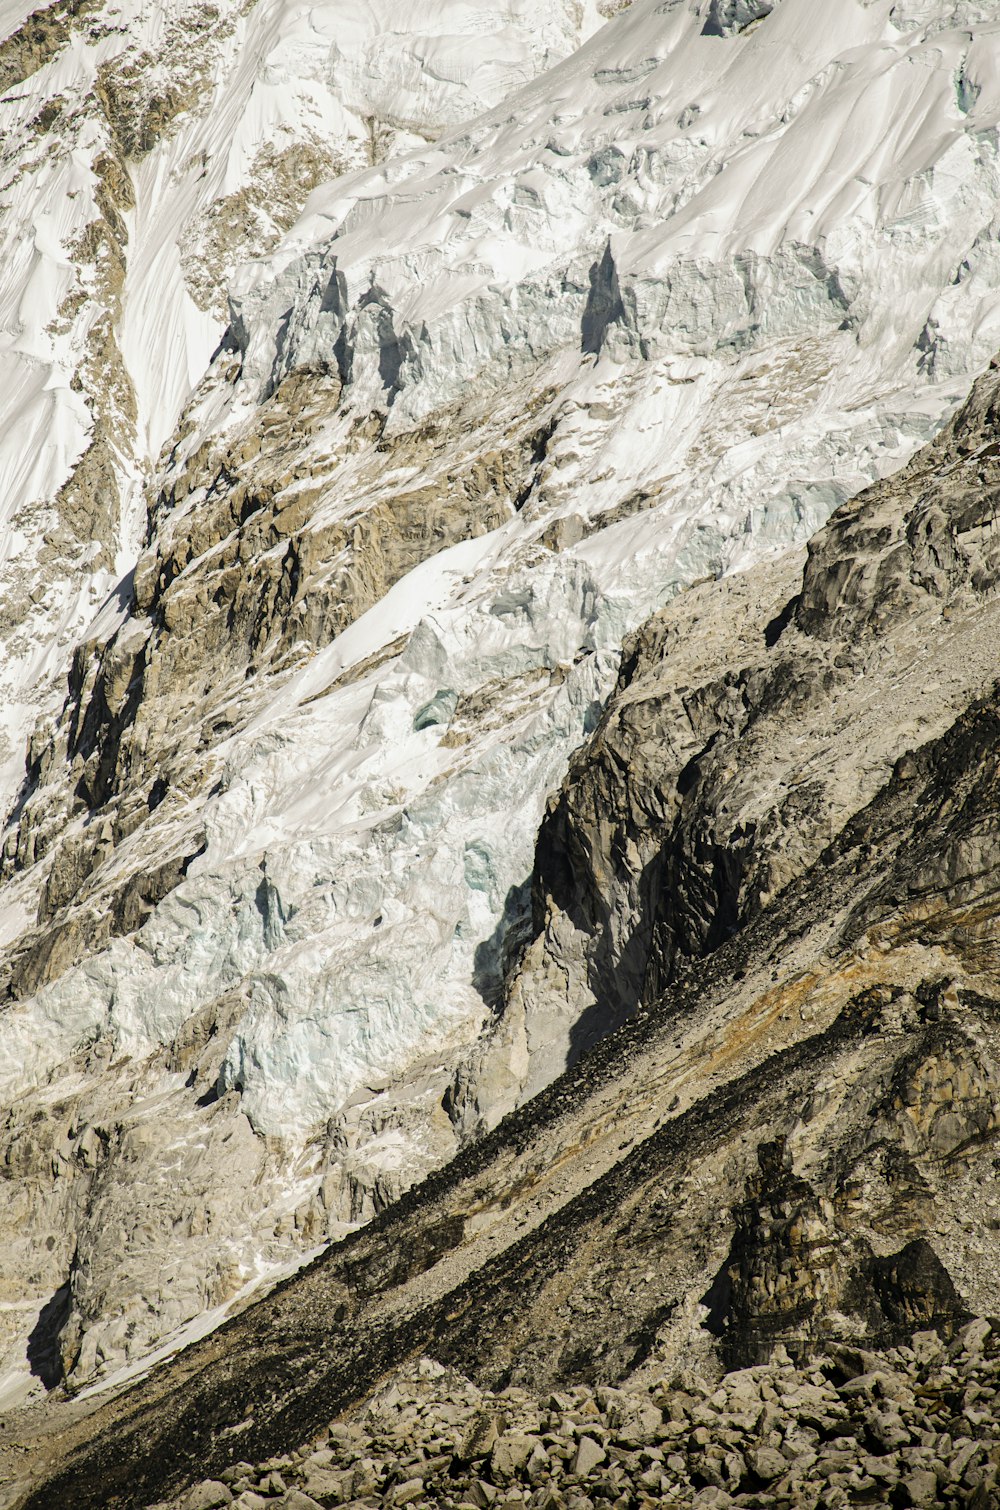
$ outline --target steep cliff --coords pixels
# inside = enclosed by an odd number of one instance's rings
[[[593,739],[573,758],[564,788],[550,803],[540,833],[533,880],[534,937],[507,980],[505,1010],[479,1071],[491,1121],[664,989],[684,963],[710,954],[761,912],[871,798],[906,752],[943,732],[971,699],[988,693],[997,669],[1000,470],[996,450],[999,381],[991,369],[953,422],[900,473],[859,496],[810,542],[804,573],[791,555],[732,582],[697,588],[653,618],[626,644],[618,685]]]
[[[119,634],[97,677],[87,661],[133,601],[133,566],[151,534],[145,495],[160,452],[227,327],[227,284],[235,266],[279,241],[316,185],[349,169],[404,153],[486,107],[572,50],[605,20],[590,3],[486,6],[288,5],[100,5],[89,3],[4,11],[0,49],[1,239],[5,276],[0,317],[0,697],[0,806],[7,817],[1,938],[12,949],[4,964],[14,998],[60,972],[71,959],[137,927],[184,876],[203,837],[176,836],[169,821],[85,912],[66,919],[66,906],[91,871],[168,791],[172,767],[162,736],[196,694],[188,682],[193,642],[204,656],[234,648],[226,631],[211,644],[202,612],[185,650],[176,638],[165,658],[175,667],[169,697],[133,680],[144,637],[132,624]],[[109,1152],[120,1173],[103,1188],[121,1192],[132,1182],[121,1167],[154,1162],[187,1127],[160,1102],[147,1131],[134,1073],[109,1084],[101,1051],[84,1072],[96,1095],[56,1092],[59,1128],[25,1130],[52,1099],[21,1100],[34,1076],[31,1054],[12,1049],[4,1158],[22,1184],[4,1238],[2,1335],[23,1358],[25,1330],[67,1277],[72,1255],[108,1234],[110,1252],[128,1249],[131,1228],[164,1201],[180,1200],[184,1224],[203,1229],[214,1176],[196,1174],[185,1204],[176,1180],[146,1171],[124,1227],[87,1212],[97,1197],[96,1168]],[[244,1252],[212,1261],[185,1300],[183,1280],[141,1302],[168,1329],[253,1276]],[[67,673],[74,704],[86,700],[89,712],[53,750],[44,724],[32,736],[25,784],[25,747],[39,713],[57,712],[66,697]],[[133,769],[125,804],[106,805],[122,739],[151,744],[145,779]],[[26,801],[42,765],[55,788],[46,823]],[[236,1162],[252,1185],[266,1161],[248,1130]],[[23,891],[17,880],[61,836],[55,862]],[[26,963],[25,927],[52,922]],[[259,466],[252,484],[261,499],[275,488]],[[283,450],[295,453],[302,434],[290,421]],[[260,521],[253,549],[266,553],[268,529]],[[328,391],[318,381],[309,402],[322,407]],[[247,1223],[246,1209],[225,1218],[235,1230]],[[365,603],[385,588],[376,571]],[[438,527],[429,514],[420,527],[433,539]],[[195,1161],[204,1134],[190,1127]],[[195,1023],[192,1042],[216,1029]],[[250,571],[243,592],[260,590]],[[66,813],[80,820],[63,836]],[[154,1269],[160,1230],[149,1246]]]
[[[397,1199],[612,1029],[765,914],[866,803],[875,802],[904,753],[942,738],[982,690],[990,659],[988,507],[964,503],[924,455],[883,496],[885,516],[857,544],[840,521],[815,549],[797,609],[789,564],[754,566],[804,542],[839,504],[911,458],[963,398],[999,341],[997,19],[992,4],[852,0],[819,21],[812,0],[770,6],[429,7],[399,31],[387,6],[334,36],[324,10],[259,6],[186,22],[156,12],[155,37],[129,19],[58,9],[30,19],[9,46],[22,82],[3,107],[26,112],[70,69],[80,116],[107,142],[118,214],[130,237],[117,304],[91,290],[54,371],[29,364],[47,403],[69,390],[74,443],[34,497],[68,476],[96,434],[73,385],[92,328],[110,331],[93,394],[118,397],[104,434],[123,491],[96,490],[108,527],[83,514],[72,567],[27,571],[26,639],[14,639],[35,672],[67,673],[34,727],[2,840],[1,1160],[10,1195],[0,1215],[8,1399],[137,1369]],[[99,174],[46,108],[31,139],[54,143],[52,193],[95,225]],[[816,550],[877,554],[872,594]],[[38,289],[56,258],[59,303],[74,272],[38,229]],[[20,424],[20,466],[38,445],[47,409]],[[535,838],[574,751],[601,730]],[[317,157],[299,152],[314,108],[327,124]],[[84,628],[88,587],[121,577]],[[926,475],[940,496],[929,514],[906,490]],[[909,604],[876,634],[881,595]],[[16,194],[35,205],[40,185],[22,174]]]
[[[74,641],[143,545],[146,517],[143,490],[193,385],[200,379],[228,324],[227,285],[236,265],[271,248],[296,220],[311,189],[341,173],[404,152],[488,107],[577,47],[604,19],[589,0],[497,5],[351,3],[325,7],[257,0],[242,4],[159,0],[153,4],[67,0],[33,10],[15,0],[0,15],[0,242],[5,272],[0,318],[0,492],[4,726],[0,757],[0,801],[5,809],[22,776],[24,738],[40,709],[57,706]]]
[[[998,1064],[1000,1060],[1000,700],[996,678],[1000,373],[990,371],[939,437],[898,474],[843,506],[811,542],[806,561],[770,563],[684,594],[628,641],[617,691],[551,807],[539,841],[535,888],[539,914],[571,907],[579,942],[559,956],[620,1026],[494,1130],[264,1300],[104,1406],[93,1396],[18,1422],[23,1487],[36,1475],[31,1507],[141,1505],[173,1496],[187,1483],[296,1448],[410,1357],[423,1354],[472,1376],[479,1388],[541,1391],[576,1383],[637,1389],[695,1366],[710,1381],[725,1371],[840,1349],[848,1373],[898,1367],[856,1350],[893,1347],[933,1330],[948,1343],[973,1315],[996,1315],[1000,1249]],[[541,930],[512,975],[524,1001],[558,975],[551,928]],[[696,1453],[683,1459],[682,1504],[715,1482]],[[864,1419],[883,1456],[911,1439],[885,1417]],[[983,1474],[954,1489],[954,1503],[992,1504]],[[956,1361],[981,1345],[989,1327],[960,1333]],[[375,1503],[394,1504],[394,1478],[372,1480]],[[598,993],[607,979],[621,984],[607,1004]],[[940,1343],[924,1339],[925,1359],[940,1357]],[[795,1418],[794,1402],[768,1419]],[[700,1449],[717,1442],[704,1422]]]

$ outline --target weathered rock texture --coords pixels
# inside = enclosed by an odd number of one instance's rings
[[[0,871],[36,903],[35,919],[6,950],[0,980],[8,1004],[64,981],[71,1012],[90,959],[102,976],[108,949],[126,940],[144,965],[152,961],[143,928],[207,848],[203,804],[226,780],[225,736],[239,733],[309,655],[326,646],[421,560],[458,541],[482,536],[512,516],[537,467],[545,415],[496,405],[487,418],[474,403],[365,454],[345,487],[354,432],[332,456],[311,445],[311,432],[336,416],[341,384],[335,376],[308,370],[288,378],[225,453],[201,449],[175,474],[157,504],[158,529],[135,569],[134,614],[77,647],[65,709],[33,743],[17,824],[9,832]],[[156,1339],[236,1296],[264,1265],[279,1263],[378,1210],[456,1148],[456,1133],[441,1106],[451,1070],[416,1055],[387,1092],[388,1075],[292,1146],[260,1136],[220,1073],[251,994],[245,971],[284,943],[289,914],[258,852],[223,901],[241,914],[229,974],[189,1005],[153,1053],[120,1056],[91,1034],[54,1081],[15,1099],[2,1132],[14,1210],[0,1258],[12,1294],[60,1295],[60,1368],[80,1380],[134,1356]],[[542,672],[534,687],[514,685],[522,706],[503,719],[503,684],[441,717],[424,709],[426,725],[454,722],[452,763],[471,762],[464,746],[482,723],[506,740],[540,695],[559,695],[567,676]],[[14,1346],[24,1309],[11,1313]]]
[[[241,1510],[270,1506],[298,1510],[335,1505],[552,1507],[697,1505],[709,1510],[864,1503],[983,1506],[995,1503],[1000,1472],[1000,1366],[990,1322],[977,1318],[948,1340],[928,1329],[888,1352],[837,1348],[798,1368],[786,1358],[730,1373],[716,1385],[691,1370],[622,1388],[582,1385],[539,1394],[514,1386],[484,1392],[460,1374],[426,1358],[399,1369],[370,1402],[296,1450],[254,1465],[241,1461],[168,1503],[175,1510],[234,1503]]]
[[[756,718],[772,673],[760,643],[793,589],[789,568],[691,599],[705,620],[688,635],[679,609],[630,649],[634,734],[609,724],[544,830],[531,920],[528,884],[541,808],[613,692],[622,638],[681,587],[806,538],[838,502],[907,456],[957,404],[993,347],[1000,293],[994,14],[967,0],[905,8],[880,0],[818,27],[810,0],[735,5],[543,3],[389,3],[125,3],[105,12],[72,3],[33,14],[4,46],[5,236],[19,325],[0,387],[0,502],[15,511],[16,594],[2,587],[0,701],[5,702],[0,993],[0,1163],[10,1178],[0,1217],[0,1369],[6,1396],[102,1381],[248,1296],[257,1281],[374,1214],[545,1083],[807,868],[907,746],[943,731],[984,679],[958,621],[924,727],[861,699],[802,617],[778,645],[801,643],[801,738],[829,716],[816,687],[866,736],[863,779],[834,749],[827,792],[780,727]],[[586,37],[592,41],[536,87],[529,79]],[[890,637],[887,667],[916,651]],[[267,254],[227,282],[245,252]]]
[[[484,1090],[463,1074],[458,1093],[475,1125],[477,1096],[493,1122],[519,1096],[535,1091],[564,1053],[572,1059],[643,1004],[656,1001],[684,962],[705,956],[759,915],[793,878],[808,868],[913,747],[947,728],[957,712],[992,683],[1000,621],[1000,451],[997,446],[1000,379],[991,371],[955,420],[900,473],[843,507],[810,544],[804,574],[790,557],[738,580],[699,587],[649,621],[626,646],[619,686],[592,742],[578,754],[542,825],[533,880],[534,938],[506,984],[506,1009],[479,1070]]]
[[[510,6],[467,12],[456,0],[403,17],[384,0],[340,7],[335,14],[268,0],[167,0],[156,6],[62,0],[25,15],[15,6],[6,17],[14,29],[0,40],[0,245],[6,272],[0,395],[0,520],[13,548],[3,552],[0,686],[7,716],[0,737],[0,805],[6,812],[20,773],[23,740],[38,713],[58,704],[62,671],[89,619],[135,558],[146,533],[144,486],[227,325],[227,284],[237,264],[274,247],[318,184],[422,144],[570,50],[603,21],[591,2],[535,6],[527,23]],[[435,66],[435,40],[451,46],[463,35],[468,44],[462,69]]]
[[[640,1461],[649,1494],[777,1495],[811,1504],[855,1492],[901,1503],[992,1503],[995,1462],[980,1440],[993,1365],[975,1361],[988,1330],[969,1318],[998,1313],[1000,1261],[1000,984],[996,942],[1000,886],[1000,689],[995,682],[995,485],[1000,377],[990,372],[952,426],[901,475],[845,506],[816,538],[792,592],[782,566],[734,581],[695,591],[636,637],[614,702],[555,803],[539,844],[538,877],[556,875],[582,938],[597,941],[643,871],[669,874],[627,914],[643,945],[606,1010],[623,1023],[524,1107],[295,1278],[114,1400],[66,1402],[18,1422],[19,1472],[31,1508],[148,1505],[220,1476],[252,1495],[262,1478],[241,1467],[296,1448],[408,1358],[425,1354],[514,1402],[487,1402],[465,1446],[432,1433],[441,1460],[492,1464],[468,1491],[476,1503],[493,1503],[492,1455],[508,1408],[514,1434],[546,1434],[525,1395],[582,1384],[580,1419],[547,1434],[538,1507],[561,1474],[596,1483],[607,1449],[611,1391],[694,1368],[711,1381],[738,1369],[703,1418],[694,1399],[649,1398],[682,1426],[683,1450]],[[358,1476],[348,1427],[333,1498],[421,1496],[415,1463],[380,1447]],[[682,686],[708,722],[698,735],[670,682],[716,621],[750,649],[700,699],[685,669]],[[616,980],[607,952],[580,950],[579,980]],[[747,1389],[746,1424],[717,1425],[712,1413]],[[616,836],[639,813],[628,837],[646,847],[640,866]],[[521,1484],[517,1441],[496,1470]],[[643,755],[630,761],[615,748],[638,728]],[[555,865],[557,824],[578,862]],[[601,790],[611,820],[587,830]],[[650,1415],[634,1450],[664,1430]],[[267,1472],[308,1473],[302,1456]],[[724,597],[747,616],[715,612]]]

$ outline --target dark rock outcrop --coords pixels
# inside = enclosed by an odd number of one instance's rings
[[[792,878],[803,873],[911,749],[947,728],[958,711],[988,687],[996,666],[991,647],[1000,628],[1000,376],[991,370],[944,432],[901,471],[841,508],[811,542],[801,578],[793,561],[758,568],[746,579],[700,587],[652,618],[626,646],[618,688],[590,744],[578,753],[540,831],[532,887],[535,940],[508,981],[508,1003],[531,1017],[572,1020],[566,1048],[570,1060],[666,988],[684,963],[710,954],[764,911]],[[977,868],[977,841],[970,837],[960,865]]]

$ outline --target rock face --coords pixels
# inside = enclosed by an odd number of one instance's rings
[[[901,472],[839,509],[800,561],[772,563],[685,594],[628,642],[618,692],[570,772],[539,840],[535,898],[553,869],[553,825],[580,833],[574,911],[582,982],[599,907],[622,919],[635,875],[615,827],[631,809],[649,817],[644,868],[671,867],[692,884],[652,892],[651,921],[612,1008],[623,1020],[547,1088],[299,1275],[117,1399],[65,1402],[17,1422],[19,1492],[31,1509],[169,1503],[195,1482],[251,1495],[448,1499],[450,1481],[476,1504],[493,1503],[507,1483],[539,1509],[564,1493],[678,1495],[681,1503],[843,1503],[851,1493],[902,1504],[990,1504],[996,1485],[992,1443],[995,1364],[981,1351],[999,1302],[1000,985],[995,944],[1000,893],[1000,697],[994,661],[997,564],[994,512],[1000,373],[990,371],[949,426]],[[338,1427],[323,1463],[304,1444],[412,1357],[431,1386],[448,1369],[449,1399],[428,1406],[428,1448],[403,1451],[389,1412],[401,1404],[400,1431],[413,1432],[406,1381],[376,1409],[377,1429]],[[673,677],[714,721],[695,759],[670,744],[691,739],[692,717],[649,726],[677,698]],[[713,654],[705,630],[727,625],[730,681],[692,684],[692,657]],[[551,937],[543,928],[507,979],[553,981],[540,965]],[[745,842],[738,866],[716,864],[723,821]],[[611,819],[601,831],[583,826],[599,784]],[[638,729],[646,754],[629,761],[618,743]],[[801,772],[815,784],[807,804],[792,805]]]
[[[524,1377],[598,1367],[617,1378],[650,1346],[754,1360],[777,1340],[801,1352],[830,1333],[892,1341],[904,1320],[988,1309],[985,1281],[964,1259],[956,1215],[938,1232],[928,1213],[943,1190],[991,1192],[992,975],[973,900],[993,863],[983,789],[968,787],[967,752],[988,748],[994,617],[992,378],[932,449],[835,520],[808,557],[758,563],[807,538],[837,505],[900,466],[955,408],[998,339],[996,14],[966,3],[853,5],[818,24],[812,0],[736,7],[640,2],[627,8],[430,6],[402,33],[388,6],[171,12],[156,35],[60,7],[15,34],[8,64],[39,98],[60,79],[108,158],[101,201],[111,304],[75,304],[65,372],[100,328],[104,377],[58,386],[80,424],[38,497],[59,496],[124,575],[86,627],[57,609],[72,652],[38,629],[28,659],[66,668],[66,698],[35,725],[2,840],[1,1274],[11,1393],[106,1382],[205,1329],[329,1241],[398,1205],[403,1192],[623,1024],[669,1000],[670,1040],[627,1036],[656,1093],[634,1107],[636,1139],[667,1118],[649,1173],[601,1148],[641,1251],[678,1186],[685,1246],[655,1261],[655,1306],[579,1260],[580,1296],[548,1293],[558,1244],[527,1277],[513,1261],[468,1345],[499,1370],[510,1293],[528,1308]],[[442,1209],[390,1259],[352,1238],[335,1262],[370,1264],[373,1300],[434,1271],[471,1285],[465,1226],[535,1179],[519,1152],[482,1187],[432,1187]],[[526,1221],[564,1223],[570,1264],[590,1132],[571,1141],[578,1189],[550,1192]],[[911,887],[923,928],[890,968],[868,934],[891,926]],[[868,811],[883,877],[866,904],[855,894],[866,860],[850,834]],[[582,1126],[613,1088],[612,1059],[596,1057],[579,1082]],[[712,1151],[698,1170],[671,1138],[702,1107]],[[37,217],[38,256],[69,286],[51,222]],[[837,1134],[814,1158],[794,1096]],[[249,243],[264,255],[232,277],[223,332],[219,280]],[[536,84],[529,77],[612,13],[610,24]],[[132,480],[116,494],[80,469],[84,455]],[[936,806],[949,783],[971,826],[965,838]],[[694,1298],[711,1292],[719,1345],[696,1324]],[[350,1269],[343,1296],[319,1307],[326,1320],[370,1284]],[[284,127],[291,78],[299,122],[323,118],[320,135]],[[631,1236],[617,1226],[602,1265],[629,1259]],[[622,1329],[608,1333],[601,1285],[621,1303]],[[725,960],[755,983],[720,996]],[[731,1230],[710,1233],[708,1212],[736,1207]],[[118,405],[101,432],[85,395]],[[124,536],[144,476],[146,522]],[[78,137],[58,173],[85,170]],[[550,1128],[524,1157],[548,1164]],[[799,920],[775,911],[799,886]],[[38,339],[58,336],[29,300]],[[786,1086],[763,1065],[789,1055]],[[71,212],[96,223],[82,187]],[[444,1325],[428,1299],[423,1333]]]
[[[711,0],[703,31],[705,35],[724,37],[735,35],[771,13],[774,8],[774,0]]]
[[[201,680],[204,667],[220,699],[294,647],[323,645],[433,548],[489,529],[509,513],[508,493],[521,487],[522,436],[505,455],[471,460],[461,501],[437,500],[433,472],[351,525],[306,531],[316,497],[280,498],[316,419],[336,409],[340,383],[300,370],[239,452],[205,452],[142,496],[190,392],[227,328],[227,281],[236,263],[280,240],[316,183],[422,145],[573,50],[604,21],[601,12],[575,3],[500,7],[337,5],[336,12],[282,5],[51,6],[31,13],[0,44],[3,186],[0,237],[7,282],[0,332],[0,646],[0,808],[9,820],[3,839],[5,1001],[24,999],[80,959],[139,929],[206,847],[204,826],[175,821],[208,779],[204,752],[230,723]],[[250,1224],[250,1209],[223,1194],[225,1164],[235,1190],[272,1190],[286,1206],[291,1185],[260,1183],[266,1153],[248,1126],[225,1129],[225,1147],[169,1095],[234,1011],[210,986],[169,1037],[171,1065],[112,1073],[89,1028],[73,1035],[75,1062],[94,1091],[78,1100],[78,1079],[24,1101],[34,1053],[21,1044],[4,1106],[6,1165],[21,1183],[4,1237],[2,1345],[13,1331],[21,1365],[27,1333],[74,1265],[73,1294],[106,1307],[117,1284],[95,1253],[126,1255],[120,1295],[147,1296],[118,1318],[101,1347],[116,1357],[153,1326],[168,1330],[245,1285],[265,1251],[219,1253],[214,1223],[233,1232]],[[362,1159],[342,1199],[330,1190],[311,1218],[278,1212],[280,1257],[327,1222],[366,1215],[400,1188],[389,1127],[389,1160]],[[163,598],[171,578],[255,511],[258,517],[225,569],[243,579],[233,603],[213,585]],[[155,1276],[168,1230],[216,1251],[206,1261],[184,1254],[166,1295]],[[163,1148],[187,1140],[201,1171],[172,1182],[155,1168]],[[122,867],[122,846],[154,811],[157,831]],[[90,1207],[138,1183],[113,1220]],[[417,1171],[452,1146],[429,1129]],[[82,1372],[95,1365],[94,1341],[64,1350]],[[357,533],[357,581],[335,557]],[[69,675],[70,705],[53,733],[38,714],[58,714]],[[178,534],[171,544],[156,519],[171,510]],[[136,1250],[145,1252],[150,1275],[140,1280]],[[210,1092],[218,1063],[194,1098]]]
[[[626,646],[618,686],[593,740],[577,756],[542,825],[533,880],[534,937],[506,984],[507,1009],[481,1069],[493,1120],[520,1095],[534,1091],[564,1056],[574,1057],[646,1003],[657,1000],[683,963],[710,954],[760,913],[791,879],[808,868],[916,744],[948,728],[956,712],[993,684],[1000,551],[997,518],[1000,478],[995,454],[1000,379],[992,372],[979,382],[963,412],[905,470],[842,508],[810,544],[804,574],[791,557],[740,581],[699,588],[649,621]],[[527,1046],[529,1065],[516,1095],[511,1070],[512,1045]],[[480,1095],[462,1077],[465,1098]]]

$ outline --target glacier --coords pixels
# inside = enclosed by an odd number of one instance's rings
[[[382,0],[326,7],[270,0],[244,7],[177,0],[121,0],[74,26],[53,7],[48,33],[36,42],[26,5],[4,7],[0,47],[0,250],[6,275],[0,297],[0,565],[10,628],[0,681],[7,713],[0,752],[0,788],[6,805],[20,781],[24,738],[40,709],[53,705],[68,652],[108,591],[133,562],[145,534],[144,486],[191,390],[204,370],[226,326],[225,281],[237,262],[278,239],[317,180],[427,140],[488,106],[572,50],[604,21],[593,0],[475,5],[453,0],[403,10]],[[89,454],[100,456],[92,475],[83,466]]]
[[[333,40],[326,11],[263,4],[233,21],[238,44],[202,110],[130,166],[129,251],[116,330],[134,398],[128,481],[99,573],[74,564],[45,610],[20,618],[25,686],[48,678],[27,781],[15,792],[26,712],[12,716],[2,924],[16,983],[0,1025],[4,1105],[71,1111],[68,1148],[90,1127],[110,1128],[100,1177],[75,1153],[74,1193],[40,1201],[36,1225],[60,1234],[28,1285],[8,1271],[3,1284],[23,1300],[70,1285],[72,1378],[107,1376],[195,1316],[245,1292],[248,1278],[367,1217],[457,1148],[448,1088],[501,1006],[500,978],[524,922],[535,835],[547,801],[614,684],[622,638],[679,590],[802,544],[841,502],[902,463],[948,416],[1000,344],[1000,19],[971,0],[844,0],[833,15],[804,0],[758,5],[635,0],[606,19],[595,9],[433,5],[356,8]],[[312,188],[293,224],[238,269],[224,263],[228,303],[197,304],[216,265],[210,206],[237,192],[264,148],[314,115],[345,151],[344,171]],[[88,435],[69,347],[47,356],[73,410],[47,477],[18,485],[52,496]],[[130,926],[104,927],[113,904],[167,856],[183,857],[174,880]],[[50,412],[29,384],[11,462],[21,479]],[[166,1147],[199,1181],[149,1198]],[[264,604],[251,643],[229,595],[240,589]],[[48,69],[96,68],[89,45],[58,54]],[[165,1300],[158,1275],[167,1252],[185,1269]],[[224,1266],[198,1208],[226,1227]],[[52,693],[73,652],[70,695],[61,710]],[[51,342],[48,292],[31,339]],[[66,796],[81,783],[100,795],[81,807]],[[62,254],[40,231],[41,267]],[[412,520],[441,512],[427,541]],[[108,590],[135,563],[134,585]]]

